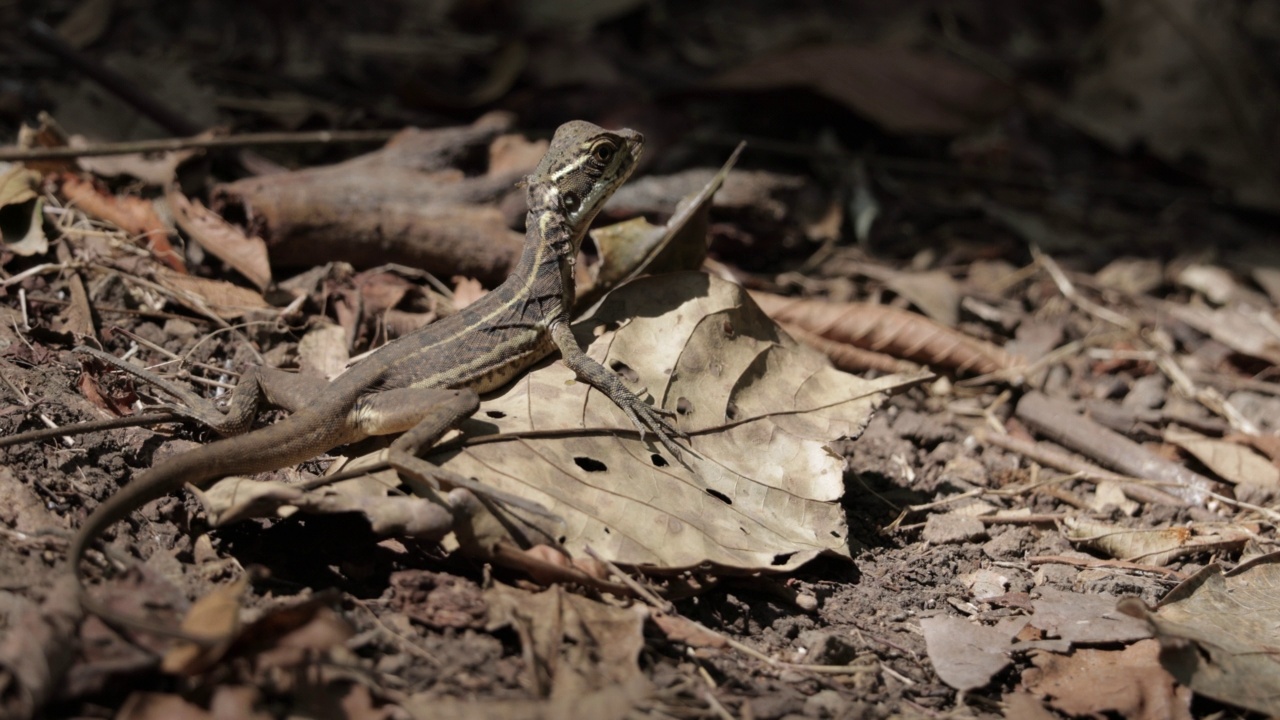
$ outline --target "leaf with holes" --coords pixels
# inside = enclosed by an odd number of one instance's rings
[[[578,554],[587,546],[615,563],[682,569],[707,563],[738,569],[792,569],[821,553],[851,554],[842,506],[844,461],[828,444],[842,437],[857,437],[888,394],[928,377],[927,373],[866,380],[835,370],[824,357],[786,337],[739,286],[695,272],[644,278],[612,293],[593,314],[573,328],[590,356],[619,373],[630,387],[678,417],[677,425],[690,435],[682,459],[674,458],[651,434],[641,441],[630,422],[606,396],[578,381],[560,361],[548,362],[485,402],[464,428],[467,438],[490,437],[440,449],[428,459],[501,490],[536,501],[564,518],[565,547]]]

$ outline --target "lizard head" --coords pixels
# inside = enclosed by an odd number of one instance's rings
[[[640,133],[629,129],[610,131],[585,121],[578,120],[566,123],[558,128],[545,155],[535,171],[527,180],[532,202],[534,193],[544,193],[543,201],[557,203],[578,240],[612,193],[627,180],[635,168],[642,152],[644,139]]]

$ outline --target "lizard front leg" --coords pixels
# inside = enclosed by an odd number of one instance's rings
[[[620,377],[587,355],[579,346],[567,322],[563,319],[556,319],[551,324],[549,330],[551,338],[559,350],[565,365],[575,372],[578,378],[605,394],[623,411],[638,429],[643,441],[646,431],[654,433],[664,447],[678,459],[682,457],[680,448],[671,437],[688,437],[667,420],[675,414],[647,404],[632,391],[624,385]]]

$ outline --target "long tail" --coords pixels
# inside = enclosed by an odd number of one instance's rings
[[[83,523],[71,543],[67,557],[69,566],[80,587],[82,602],[86,609],[108,621],[155,633],[173,636],[199,642],[196,638],[115,613],[94,601],[86,591],[80,565],[90,545],[109,527],[151,501],[178,490],[188,483],[200,488],[215,479],[231,475],[263,472],[299,463],[344,442],[342,422],[319,423],[304,410],[277,423],[240,436],[217,441],[167,459],[134,479],[116,494],[98,506]]]

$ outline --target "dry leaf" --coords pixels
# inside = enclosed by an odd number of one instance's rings
[[[1232,442],[1210,438],[1185,428],[1170,426],[1164,431],[1164,439],[1188,452],[1221,478],[1235,485],[1248,484],[1274,489],[1280,487],[1280,469],[1270,461],[1247,447]]]
[[[243,645],[253,651],[255,664],[262,669],[280,669],[294,672],[314,663],[315,658],[335,648],[339,648],[356,633],[354,628],[332,608],[339,594],[335,591],[323,591],[301,601],[294,601],[271,608],[242,632]]]
[[[204,708],[197,704],[188,701],[180,695],[154,692],[135,692],[130,695],[116,716],[117,720],[211,720],[211,714]]]
[[[1032,602],[1034,613],[1028,623],[1043,631],[1047,637],[1063,639],[1073,644],[1096,644],[1123,643],[1150,637],[1152,633],[1145,625],[1117,609],[1117,598],[1095,594],[1068,592],[1042,586],[1035,591],[1041,596]]]
[[[1112,261],[1096,273],[1095,280],[1099,285],[1125,293],[1132,296],[1140,296],[1150,293],[1160,287],[1164,282],[1164,265],[1157,259],[1121,257]]]
[[[1020,720],[1059,720],[1059,716],[1047,710],[1038,698],[1026,692],[1014,692],[1003,695],[1002,702],[1004,713],[1003,717],[1010,718],[1016,718]]]
[[[942,615],[922,619],[921,624],[930,661],[938,675],[946,684],[959,690],[970,690],[986,686],[993,677],[1012,662],[1008,654],[1011,641],[1026,623],[1026,618],[1007,618],[993,626],[988,626],[966,619]]]
[[[246,574],[228,584],[220,586],[194,603],[183,620],[182,630],[190,635],[211,641],[211,645],[198,645],[184,641],[177,644],[166,653],[161,664],[161,669],[170,674],[194,675],[207,669],[220,660],[236,637],[240,626],[239,614],[243,599],[251,580],[250,575]]]
[[[346,330],[337,324],[323,324],[308,331],[298,343],[299,367],[301,372],[330,381],[342,373],[346,368],[350,360]]]
[[[661,226],[652,225],[641,217],[592,231],[591,238],[600,253],[600,262],[586,278],[580,278],[577,287],[577,308],[589,307],[610,290],[643,274],[655,274],[699,269],[706,257],[709,214],[713,199],[727,178],[745,145],[740,143],[721,168],[698,189],[681,199],[666,223]]]
[[[489,147],[489,174],[498,175],[514,172],[526,172],[530,168],[536,167],[549,147],[549,141],[545,140],[531,141],[518,134],[505,134],[494,139]]]
[[[953,328],[958,324],[961,293],[959,286],[948,272],[936,270],[925,272],[895,272],[883,273],[881,278],[887,287],[910,302],[927,316],[942,325]]]
[[[856,372],[873,370],[888,373],[909,373],[921,370],[921,366],[912,362],[895,358],[888,354],[859,348],[852,345],[828,339],[793,323],[775,319],[779,322],[780,327],[797,340],[827,356],[835,366],[848,372]]]
[[[140,236],[156,259],[163,263],[175,273],[186,274],[186,269],[182,256],[169,242],[169,229],[161,219],[151,201],[139,197],[127,196],[114,196],[98,189],[93,182],[84,180],[70,173],[64,173],[62,177],[61,192],[66,199],[92,217],[112,223],[130,234]]]
[[[196,200],[189,199],[174,185],[167,190],[166,199],[178,225],[207,251],[226,263],[250,281],[260,290],[265,290],[272,278],[265,240],[259,237],[246,235],[242,229],[228,222]]]
[[[789,298],[762,292],[752,292],[751,296],[771,317],[780,322],[799,326],[826,339],[896,356],[961,373],[985,374],[1013,367],[1017,361],[998,347],[943,326],[917,314],[889,307],[864,303],[839,303]]]
[[[134,153],[98,156],[88,155],[76,158],[76,165],[81,169],[100,177],[115,177],[121,175],[128,175],[151,185],[163,187],[175,180],[179,166],[203,150],[194,148],[151,153]],[[89,147],[93,144],[82,135],[72,135],[68,140],[68,145],[77,148]],[[197,137],[206,138],[214,136],[213,132],[202,133]]]
[[[487,293],[480,282],[472,278],[456,278],[453,300],[453,305],[455,310],[460,310],[478,300]]]
[[[40,178],[39,174],[31,171],[18,164],[10,164],[0,176],[0,208],[8,206],[27,202],[36,198],[37,194],[34,189]]]
[[[43,230],[43,199],[35,199],[31,204],[30,214],[23,213],[25,222],[12,228],[7,227],[0,227],[2,233],[3,247],[16,255],[27,257],[45,254],[48,250],[48,240]]]
[[[651,437],[640,443],[628,421],[608,398],[572,378],[572,372],[558,362],[545,365],[487,401],[466,427],[468,438],[500,431],[506,436],[449,453],[442,466],[501,491],[538,503],[564,518],[566,525],[550,527],[544,518],[527,519],[540,535],[561,536],[575,554],[587,545],[616,562],[664,567],[690,567],[709,562],[740,568],[786,570],[824,552],[848,555],[849,539],[840,502],[844,492],[842,459],[825,446],[840,437],[857,435],[886,394],[921,377],[888,377],[870,383],[834,370],[822,358],[783,337],[736,285],[693,273],[641,280],[611,295],[593,317],[574,327],[579,336],[633,318],[619,330],[598,336],[588,352],[606,364],[638,377],[665,407],[681,410],[680,427],[693,434],[682,464],[667,456]],[[205,492],[206,501],[220,522],[290,506],[313,512],[362,511],[379,531],[438,536],[450,511],[428,499],[387,496],[399,480],[389,471],[307,493],[285,484],[225,479]],[[511,433],[548,429],[569,431],[545,438],[522,438]],[[491,533],[485,520],[472,518],[468,533]],[[429,498],[439,497],[407,476],[405,480]]]
[[[1089,508],[1097,512],[1104,512],[1109,506],[1120,509],[1127,516],[1133,517],[1141,507],[1139,503],[1129,499],[1124,492],[1124,486],[1120,483],[1108,480],[1104,480],[1097,483],[1093,496],[1088,500]]]
[[[1157,611],[1151,612],[1135,598],[1122,605],[1123,611],[1148,620],[1166,650],[1160,657],[1165,668],[1179,681],[1199,694],[1270,716],[1280,715],[1280,669],[1277,661],[1280,633],[1280,553],[1272,553],[1243,564],[1225,576],[1217,563],[1206,567],[1171,591],[1161,602]]]
[[[1036,667],[1023,673],[1022,684],[1031,692],[1048,699],[1052,706],[1072,716],[1100,716],[1113,713],[1138,720],[1190,720],[1190,693],[1178,686],[1159,661],[1160,644],[1153,640],[1139,642],[1123,650],[1078,650],[1067,656],[1044,652],[1036,653],[1032,659]]]
[[[895,376],[868,382],[835,370],[821,357],[784,337],[736,285],[694,272],[638,280],[611,294],[594,315],[574,327],[577,337],[589,341],[592,330],[622,326],[591,341],[587,354],[635,379],[630,386],[648,389],[658,406],[679,413],[679,427],[692,435],[682,462],[673,459],[650,437],[643,442],[634,437],[632,424],[605,395],[573,380],[573,373],[559,361],[529,374],[483,404],[474,419],[463,425],[469,436],[499,431],[508,437],[467,446],[438,461],[446,468],[542,505],[566,519],[565,546],[576,554],[588,545],[613,562],[669,568],[690,567],[709,562],[737,568],[787,570],[823,552],[848,556],[850,540],[839,500],[844,496],[843,460],[826,445],[842,436],[856,437],[888,393],[923,378]],[[522,438],[517,433],[584,428],[613,430]]]
[[[1231,273],[1220,267],[1196,263],[1182,268],[1174,279],[1177,284],[1198,292],[1215,305],[1224,305],[1239,294],[1239,289],[1234,278]]]
[[[956,579],[969,591],[973,599],[981,601],[1004,595],[1008,592],[1010,581],[1008,575],[997,571],[985,568],[980,569],[959,575]]]
[[[258,292],[225,281],[176,273],[166,270],[156,274],[155,281],[173,293],[179,302],[204,315],[213,315],[225,319],[237,319],[252,311],[272,308]]]
[[[1248,272],[1257,285],[1263,289],[1274,305],[1280,305],[1280,266],[1257,264],[1248,268]]]
[[[654,613],[650,618],[670,641],[680,643],[690,647],[722,649],[728,646],[728,640],[722,635],[711,631],[697,623],[679,615],[670,615],[662,613]]]
[[[1184,555],[1218,549],[1239,548],[1255,534],[1245,527],[1234,525],[1226,525],[1133,529],[1120,527],[1082,518],[1066,518],[1062,521],[1067,530],[1067,537],[1073,541],[1082,543],[1111,557],[1158,566],[1163,566]]]
[[[96,330],[93,320],[93,313],[83,281],[78,274],[72,273],[67,276],[67,286],[70,296],[68,305],[59,314],[54,328],[61,332],[68,332],[81,337],[96,337]]]
[[[638,706],[652,691],[651,684],[639,667],[639,655],[644,646],[644,611],[641,605],[623,609],[564,591],[557,586],[536,594],[499,584],[486,591],[490,631],[509,626],[519,637],[525,662],[524,689],[533,698],[516,701],[447,700],[432,692],[410,697],[402,705],[413,718],[584,718],[618,720],[633,716]]]
[[[3,247],[14,254],[25,257],[43,254],[48,251],[48,242],[43,231],[43,202],[34,190],[40,175],[14,163],[0,175],[0,208],[27,204],[31,204],[31,210],[20,212],[23,222],[19,224],[4,223],[0,228],[0,238],[3,242]]]
[[[1266,311],[1234,306],[1211,310],[1199,305],[1169,305],[1170,315],[1242,354],[1268,361],[1274,364],[1280,364],[1280,338],[1267,330],[1269,316],[1265,319]]]
[[[454,528],[455,518],[449,509],[432,499],[407,496],[393,492],[400,480],[393,473],[387,472],[344,481],[309,491],[277,481],[257,481],[235,476],[224,478],[202,492],[201,498],[214,526],[220,526],[248,518],[277,514],[285,517],[299,510],[310,513],[327,514],[355,512],[365,515],[376,534],[438,539]]]

